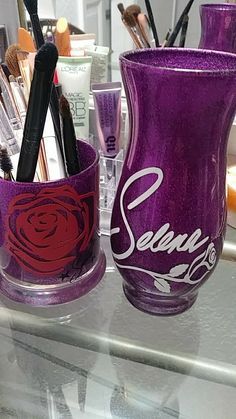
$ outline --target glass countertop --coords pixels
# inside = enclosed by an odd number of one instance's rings
[[[155,317],[138,311],[128,302],[123,294],[121,277],[114,267],[108,237],[102,237],[102,244],[107,256],[107,271],[101,283],[87,295],[72,303],[50,308],[32,308],[11,302],[1,296],[0,309],[0,419],[35,419],[94,419],[98,418],[161,419],[179,418],[198,419],[236,419],[236,409],[236,263],[222,260],[211,277],[200,290],[198,300],[189,311],[175,317]],[[236,230],[228,229],[227,239],[236,242]]]

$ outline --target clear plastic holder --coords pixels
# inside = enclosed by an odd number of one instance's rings
[[[90,134],[87,140],[93,147],[99,151],[100,155],[100,196],[99,200],[100,220],[100,231],[102,235],[110,236],[110,227],[111,217],[114,200],[122,169],[124,158],[124,151],[122,148],[115,158],[109,158],[104,156],[100,148],[99,142],[96,136]]]
[[[100,211],[100,228],[101,234],[106,235],[110,235],[110,226],[112,210],[116,192],[119,181],[121,174],[123,163],[123,150],[122,149],[114,159],[110,158],[100,155]]]

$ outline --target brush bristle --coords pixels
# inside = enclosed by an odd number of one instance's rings
[[[35,58],[35,69],[42,72],[51,71],[55,69],[57,63],[58,57],[58,51],[56,47],[53,43],[48,42],[43,45],[38,51]]]
[[[117,6],[117,7],[120,12],[122,16],[125,10],[123,3],[119,3]]]
[[[60,112],[63,118],[68,119],[72,118],[71,112],[70,110],[70,106],[68,100],[64,97],[66,96],[62,95],[59,100],[59,102]]]
[[[32,14],[36,14],[38,10],[38,0],[24,0],[24,3],[27,10],[30,15]]]
[[[126,9],[123,14],[123,18],[127,24],[127,25],[131,27],[131,28],[136,26],[136,20],[134,16],[128,12],[127,13],[127,9]]]
[[[2,171],[3,172],[9,174],[13,170],[13,166],[11,160],[9,156],[6,148],[1,147],[0,150],[0,167]]]
[[[131,5],[126,8],[126,12],[135,16],[136,17],[141,13],[141,9],[138,5],[134,4],[132,5]]]
[[[20,51],[20,48],[18,44],[11,44],[13,45],[9,46],[6,52],[5,56],[5,60],[9,70],[11,74],[15,77],[21,76],[20,75],[20,70],[17,57],[17,53],[21,52]]]

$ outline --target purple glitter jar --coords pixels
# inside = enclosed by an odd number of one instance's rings
[[[222,3],[224,4],[204,4],[200,6],[201,26],[201,38],[199,48],[206,49],[223,51],[228,52],[236,53],[236,4]]]
[[[101,279],[105,270],[105,255],[100,248],[98,207],[99,191],[99,158],[97,152],[88,144],[78,141],[82,170],[78,175],[53,182],[37,183],[23,183],[0,180],[0,218],[2,227],[0,233],[0,291],[13,300],[38,306],[64,303],[76,299],[89,292]]]
[[[197,297],[199,287],[208,279],[216,266],[222,250],[226,221],[226,207],[225,188],[227,140],[236,108],[236,55],[210,51],[167,48],[129,52],[120,55],[121,69],[128,102],[130,118],[130,141],[114,204],[111,226],[111,243],[115,262],[124,280],[124,292],[131,303],[140,309],[153,314],[174,314],[182,312],[191,306]]]

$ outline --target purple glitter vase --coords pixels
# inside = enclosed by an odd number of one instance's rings
[[[182,312],[191,306],[197,298],[198,288],[208,279],[216,265],[222,250],[226,221],[226,209],[225,188],[227,139],[236,109],[236,55],[208,51],[171,48],[167,49],[143,50],[124,53],[121,57],[121,69],[128,102],[130,118],[130,141],[114,205],[111,224],[111,243],[115,262],[124,280],[124,292],[131,303],[139,309],[155,314],[174,314]]]
[[[23,183],[0,180],[0,219],[2,227],[0,233],[0,291],[13,300],[38,306],[57,304],[68,302],[80,297],[95,287],[102,277],[105,271],[105,257],[103,252],[100,248],[98,207],[99,189],[99,158],[97,153],[90,145],[80,141],[78,144],[82,170],[79,174],[55,182],[35,183]]]
[[[201,38],[199,48],[206,49],[223,51],[228,52],[236,53],[236,4],[222,3],[224,4],[205,4],[200,6],[201,26]]]

